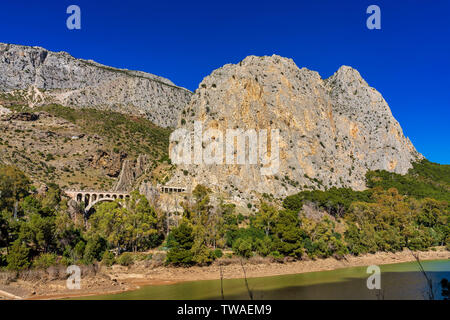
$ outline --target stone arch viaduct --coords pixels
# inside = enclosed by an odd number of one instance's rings
[[[121,192],[95,191],[89,191],[69,190],[64,191],[68,197],[73,200],[81,204],[82,203],[84,204],[86,213],[96,204],[100,202],[107,201],[113,201],[117,199],[126,199],[130,197],[129,193],[125,192]]]

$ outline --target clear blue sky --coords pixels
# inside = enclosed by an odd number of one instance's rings
[[[357,68],[369,84],[381,92],[389,104],[395,117],[418,150],[432,161],[450,164],[449,122],[450,116],[450,0],[418,1],[338,1],[334,0],[258,1],[233,0],[221,1],[134,1],[82,1],[78,0],[38,1],[3,0],[0,9],[0,42],[41,46],[54,51],[66,51],[79,58],[93,59],[101,63],[117,67],[140,70],[166,77],[178,85],[194,90],[200,81],[213,70],[227,63],[236,63],[248,55],[270,55],[274,53],[294,59],[298,66],[318,71],[324,78],[329,77],[343,64]],[[81,30],[67,30],[66,25],[66,9],[71,3],[81,7]],[[366,25],[366,7],[376,3],[381,9],[381,30],[367,30]]]

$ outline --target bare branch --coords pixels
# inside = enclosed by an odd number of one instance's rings
[[[246,275],[246,273],[243,263],[242,259],[240,259],[241,266],[244,274],[244,278],[246,287],[249,295],[250,299],[253,300],[253,294],[249,287]]]
[[[223,272],[221,264],[219,264],[220,275],[221,287],[221,295],[223,301],[224,299],[223,283]]]
[[[431,278],[429,278],[425,270],[424,269],[419,257],[419,255],[410,250],[410,251],[412,255],[415,259],[419,266],[420,270],[425,278],[427,283],[428,289],[428,296],[429,300],[434,300],[435,298],[434,296],[433,283]]]

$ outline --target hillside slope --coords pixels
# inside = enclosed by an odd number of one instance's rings
[[[117,183],[124,161],[133,162],[139,159],[143,164],[143,170],[151,170],[168,159],[168,145],[170,129],[158,127],[146,119],[122,114],[116,112],[86,108],[82,110],[56,105],[48,105],[32,108],[15,105],[0,117],[0,164],[16,166],[28,175],[35,184],[46,183],[56,183],[64,189],[69,188],[105,190],[112,189]]]

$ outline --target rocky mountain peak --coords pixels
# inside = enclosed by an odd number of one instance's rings
[[[355,69],[350,66],[342,65],[334,74],[331,78],[331,79],[335,79],[344,82],[359,81],[363,81],[365,82],[361,76],[358,70]]]
[[[280,167],[277,173],[271,176],[260,175],[260,164],[202,164],[180,165],[171,182],[186,185],[204,184],[231,197],[251,199],[255,194],[267,193],[279,197],[294,193],[307,188],[351,187],[357,189],[365,189],[365,173],[369,170],[382,169],[404,174],[411,166],[411,162],[423,158],[404,135],[400,126],[393,116],[384,98],[362,78],[358,71],[348,66],[343,66],[332,76],[324,81],[317,72],[305,68],[299,69],[292,59],[274,55],[261,57],[249,56],[237,64],[228,64],[214,71],[203,80],[179,119],[178,126],[194,133],[194,122],[201,122],[204,131],[211,127],[225,133],[227,129],[279,130]],[[178,144],[176,140],[171,146],[171,151]]]

